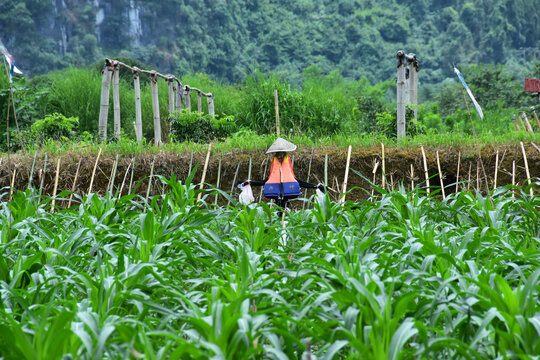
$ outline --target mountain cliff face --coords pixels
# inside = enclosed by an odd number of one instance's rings
[[[246,72],[256,68],[279,73],[295,80],[308,65],[316,64],[324,73],[338,68],[346,77],[357,78],[365,76],[372,82],[386,79],[393,75],[395,66],[395,52],[399,49],[417,53],[421,61],[423,81],[438,82],[451,75],[450,63],[509,63],[519,68],[540,57],[540,14],[536,0],[485,0],[475,1],[453,0],[445,1],[419,0],[413,1],[381,0],[159,0],[3,0],[0,4],[0,38],[15,56],[19,66],[28,73],[41,73],[71,65],[79,66],[96,61],[106,56],[130,56],[169,72],[200,71],[231,81],[239,80]]]

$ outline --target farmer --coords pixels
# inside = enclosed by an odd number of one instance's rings
[[[263,181],[249,180],[241,180],[237,183],[244,185],[264,186],[263,191],[266,198],[274,199],[277,205],[281,207],[286,211],[289,209],[289,200],[297,197],[301,195],[301,188],[307,188],[318,189],[323,192],[326,190],[322,184],[317,185],[301,181],[296,178],[293,171],[291,160],[288,153],[296,150],[297,146],[283,138],[279,137],[270,147],[265,154],[273,154],[270,173],[267,179]],[[281,217],[281,211],[277,214]]]

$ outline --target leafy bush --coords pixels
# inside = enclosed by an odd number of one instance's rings
[[[169,116],[170,124],[170,130],[171,138],[177,141],[207,142],[214,139],[220,140],[229,136],[238,129],[233,116],[219,116],[213,117],[212,115],[195,112],[185,109],[180,110]]]
[[[79,119],[76,117],[67,117],[59,113],[55,113],[45,117],[44,119],[36,121],[31,127],[30,134],[30,139],[41,144],[49,140],[61,140],[68,139],[74,135],[74,130],[79,126]]]

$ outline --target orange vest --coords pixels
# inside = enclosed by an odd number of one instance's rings
[[[290,157],[286,154],[281,164],[280,163],[278,157],[273,157],[269,177],[264,186],[264,196],[270,198],[277,198],[282,197],[289,198],[293,198],[301,195],[300,187],[298,182],[295,178]]]

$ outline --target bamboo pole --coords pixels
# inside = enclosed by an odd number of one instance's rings
[[[430,193],[430,185],[428,171],[426,155],[424,149],[423,145],[422,144],[421,149],[423,159],[423,163],[424,167],[425,177],[427,188],[427,192]]]
[[[444,186],[443,177],[440,164],[439,153],[437,149],[436,153],[436,157],[438,169],[439,175],[440,183],[443,199],[444,201],[446,197],[445,194]]]
[[[202,96],[201,92],[197,92],[197,108],[199,113],[202,113]]]
[[[530,195],[533,196],[533,187],[531,186],[531,176],[529,170],[527,158],[526,153],[523,142],[520,142],[521,147],[523,155],[524,162],[527,180],[527,181],[530,187],[529,192],[530,190]]]
[[[410,165],[411,181],[411,191],[415,190],[414,189],[414,168],[412,162]]]
[[[533,116],[535,119],[537,127],[537,130],[540,131],[540,121],[536,113],[535,108],[534,106],[530,106],[532,107],[530,108],[532,112]]]
[[[349,145],[348,150],[346,165],[345,173],[344,178],[342,195],[341,199],[342,205],[343,207],[345,204],[345,200],[346,196],[347,186],[349,171],[350,161],[351,155],[352,145]]]
[[[278,137],[280,134],[280,128],[279,111],[279,107],[278,92],[276,88],[274,91],[275,105],[276,123],[276,130]]]
[[[523,120],[526,126],[528,131],[532,133],[534,132],[530,123],[524,111],[522,114],[522,116]]]
[[[252,157],[250,156],[249,160],[248,173],[248,178],[246,179],[251,180],[252,166]],[[295,166],[293,165],[292,165],[293,167]]]
[[[184,96],[184,91],[183,86],[179,81],[177,84],[176,98],[175,109],[177,111],[181,111],[182,109],[182,104]]]
[[[193,149],[192,151],[191,149],[190,163],[189,164],[188,177],[191,174],[193,161],[194,153]]]
[[[29,180],[27,188],[29,189],[32,187],[32,183],[35,166],[37,158],[38,153],[37,149],[36,151],[33,160],[33,162],[31,168],[30,177],[29,175]],[[1,166],[1,162],[0,160],[0,164]]]
[[[100,108],[99,123],[98,127],[99,133],[99,138],[101,141],[105,141],[107,137],[107,122],[109,107],[110,89],[112,73],[110,66],[106,65],[103,72]]]
[[[381,143],[382,157],[382,189],[385,189],[386,171],[385,170],[385,150],[384,145],[385,144]]]
[[[372,172],[373,174],[373,179],[372,184],[375,185],[376,177],[376,173],[380,162],[376,161]],[[373,201],[374,192],[374,188],[372,185],[371,197],[371,201]]]
[[[456,189],[455,191],[457,194],[458,190],[459,180],[460,164],[461,157],[460,154],[460,150],[458,153],[458,163],[457,167],[456,182]]]
[[[13,171],[12,179],[11,181],[10,188],[10,192],[9,201],[13,200],[12,199],[13,192],[16,175],[17,170],[16,166]]]
[[[126,182],[128,173],[133,163],[134,159],[135,158],[132,158],[129,163],[124,176],[123,179],[120,189],[119,190],[118,197],[119,199],[122,195],[123,190],[125,183]]]
[[[169,114],[173,114],[175,110],[175,91],[174,82],[174,78],[171,74],[171,76],[168,80],[168,85],[169,105]]]
[[[149,194],[150,196],[151,187],[153,176],[155,163],[156,155],[154,155],[153,158],[151,165],[151,168],[149,178],[145,200],[146,204],[148,204]],[[146,213],[146,209],[145,207],[145,211]]]
[[[55,208],[56,199],[56,195],[58,186],[59,175],[61,162],[61,158],[59,157],[57,161],[56,173],[53,191],[52,198],[52,200],[50,212],[53,213]]]
[[[328,185],[328,154],[325,155],[324,170],[324,185],[326,189]]]
[[[499,154],[499,150],[496,151],[495,167],[494,180],[494,184],[493,189],[496,189],[497,187],[497,180],[498,170]]]
[[[94,179],[98,164],[102,152],[102,148],[100,148],[97,155],[95,163],[93,169],[90,184],[88,190],[87,196],[89,196],[90,195],[92,190],[93,184]],[[88,197],[87,200],[88,202]]]
[[[80,169],[80,166],[82,161],[82,157],[81,157],[78,163],[74,179],[68,204],[68,206],[66,207],[70,208],[74,192],[75,192],[76,185]]]
[[[477,159],[477,166],[476,183],[476,191],[478,194],[480,187],[480,173],[479,166],[479,162]]]
[[[524,124],[522,119],[518,114],[517,118],[520,126],[520,131],[522,130],[526,132],[527,130],[525,124]]]
[[[134,165],[135,158],[132,159],[132,164],[133,164],[131,169],[130,182],[128,189],[128,195],[130,195],[132,190],[132,186],[134,174],[134,170],[135,164]]]
[[[217,178],[216,189],[219,189],[220,183],[221,172],[222,162],[222,155],[221,153],[218,162],[218,171]],[[215,197],[214,204],[217,205],[218,198],[218,194],[216,193]]]
[[[471,179],[472,163],[473,162],[470,162],[469,167],[468,174],[467,191],[471,190],[470,189]]]
[[[185,93],[185,97],[186,107],[188,110],[189,111],[191,111],[191,91],[189,87],[187,86],[186,85]]]
[[[199,190],[202,190],[203,188],[207,170],[208,169],[208,165],[211,152],[212,145],[210,142],[208,149],[204,165],[203,172],[200,185]],[[200,200],[202,196],[202,191],[198,193],[197,201],[201,201]]]
[[[140,83],[139,72],[137,68],[134,68],[137,70],[133,72],[134,83],[135,101],[135,125],[136,139],[139,144],[142,142],[142,113],[141,102]]]
[[[512,161],[512,186],[515,186],[515,161]],[[513,198],[515,197],[514,190],[513,188],[512,192],[512,196]]]
[[[154,140],[156,146],[162,144],[161,135],[160,112],[159,107],[158,86],[157,81],[157,77],[154,73],[150,75],[151,82],[152,98],[153,115],[154,125]]]
[[[113,103],[114,125],[114,135],[116,139],[120,140],[121,136],[121,124],[120,103],[119,80],[119,67],[116,61],[113,66]]]
[[[109,183],[110,183],[109,192],[111,195],[112,197],[113,192],[115,179],[116,175],[117,168],[119,157],[119,155],[117,154],[114,162],[110,180]]]
[[[46,173],[48,156],[47,153],[45,153],[44,164],[42,176],[40,186],[39,192],[39,196],[41,199],[42,191],[44,186],[44,182]]]
[[[310,159],[308,167],[308,173],[306,181],[307,182],[309,183],[310,179],[310,175],[312,163],[314,151],[313,147],[312,149]],[[307,196],[307,189],[305,189],[304,192],[304,198],[308,197]],[[306,202],[304,201],[302,209],[304,210],[305,208]]]
[[[236,170],[231,187],[230,193],[231,191],[231,197],[233,194],[234,189],[236,182],[236,181],[238,174],[241,162],[240,160],[237,166]],[[230,203],[230,200],[227,201],[227,207]]]
[[[207,97],[207,99],[208,113],[213,117],[215,117],[214,98],[214,95],[210,93],[210,96]]]
[[[405,136],[405,118],[406,112],[405,108],[406,96],[406,90],[407,86],[406,81],[406,69],[404,52],[400,50],[397,54],[397,82],[396,86],[397,106],[397,139],[399,140]]]

